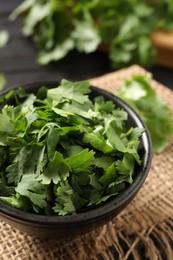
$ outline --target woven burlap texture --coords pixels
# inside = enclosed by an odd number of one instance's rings
[[[151,169],[147,178],[142,188],[130,205],[117,217],[102,227],[94,231],[71,240],[60,241],[42,240],[23,233],[11,227],[3,222],[0,222],[0,259],[13,259],[17,260],[40,259],[97,259],[125,259],[173,259],[173,167],[173,139],[170,139],[170,145],[165,151],[160,154],[154,154]],[[115,93],[123,80],[128,79],[133,75],[138,74],[146,74],[147,72],[142,68],[136,65],[129,68],[107,74],[97,78],[90,80],[91,84]],[[154,80],[152,80],[152,86],[160,97],[166,102],[173,113],[173,95],[172,91]]]

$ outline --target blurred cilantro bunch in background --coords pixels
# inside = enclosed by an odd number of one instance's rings
[[[155,63],[156,57],[156,51],[150,40],[150,36],[154,30],[159,29],[170,30],[173,26],[173,0],[147,0],[143,1],[139,0],[109,0],[105,1],[101,0],[36,0],[25,0],[21,5],[14,10],[10,17],[12,20],[19,16],[23,17],[23,34],[32,38],[38,50],[38,63],[44,65],[52,61],[60,60],[65,57],[73,48],[80,52],[89,53],[93,52],[98,49],[106,49],[111,61],[112,67],[119,68],[130,65],[135,63],[147,67]]]

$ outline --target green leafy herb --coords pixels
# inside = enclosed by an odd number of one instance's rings
[[[155,61],[156,55],[156,51],[152,45],[150,39],[152,32],[157,29],[171,30],[173,27],[173,2],[162,0],[158,1],[154,0],[109,0],[105,1],[93,0],[88,1],[86,0],[67,0],[63,1],[57,0],[46,0],[42,1],[26,0],[14,10],[10,17],[12,20],[19,16],[23,17],[23,32],[25,36],[31,36],[38,49],[38,62],[43,65],[53,61],[61,59],[67,55],[69,51],[75,48],[80,52],[90,53],[101,47],[106,47],[113,67],[118,68],[126,66],[135,63],[144,66],[151,66]]]
[[[1,48],[5,47],[9,40],[9,35],[8,31],[4,30],[1,30],[0,33],[0,48]]]
[[[152,141],[153,148],[153,152],[157,152],[158,153],[162,152],[165,148],[169,146],[170,137],[173,135],[173,116],[166,104],[162,99],[158,97],[154,90],[151,86],[151,81],[150,83],[151,75],[149,74],[146,76],[139,75],[135,75],[129,80],[125,80],[116,94],[117,95],[131,105],[139,114],[148,127]]]
[[[133,177],[135,174],[134,166],[141,163],[138,152],[140,137],[144,129],[136,128],[126,129],[127,114],[124,110],[115,107],[115,104],[111,101],[105,101],[103,97],[96,97],[93,101],[88,97],[91,90],[88,81],[75,82],[75,83],[63,79],[59,87],[49,89],[42,87],[34,94],[25,93],[24,89],[13,90],[6,94],[2,99],[0,117],[0,199],[12,206],[30,212],[34,212],[38,214],[61,215],[74,214],[95,207],[117,195],[124,189],[133,182]]]

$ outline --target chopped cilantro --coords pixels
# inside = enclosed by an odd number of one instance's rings
[[[28,212],[34,212],[38,214],[63,215],[74,214],[95,207],[117,195],[124,189],[133,182],[134,166],[136,163],[140,165],[141,161],[138,153],[139,139],[144,129],[136,128],[126,129],[127,114],[122,108],[116,108],[115,104],[111,101],[107,101],[102,97],[97,97],[92,101],[89,96],[91,89],[88,81],[83,81],[74,83],[63,79],[59,87],[49,89],[42,87],[34,94],[27,93],[22,89],[15,90],[11,91],[2,98],[0,117],[1,122],[0,129],[0,199],[13,207],[21,209]]]

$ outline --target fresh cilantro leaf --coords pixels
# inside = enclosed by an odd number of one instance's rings
[[[1,30],[0,33],[0,48],[1,48],[5,47],[8,42],[10,37],[8,31],[6,30]]]
[[[46,185],[44,185],[36,179],[36,175],[34,174],[25,174],[27,175],[23,175],[21,180],[18,184],[15,190],[16,190],[17,193],[30,199],[33,204],[41,208],[43,208],[47,206],[46,199],[50,200],[49,199],[49,193]]]
[[[0,113],[0,123],[1,121],[0,128],[0,132],[9,133],[13,131],[13,127],[10,121],[10,117],[9,119],[8,115],[2,113],[1,115]]]
[[[102,114],[106,113],[110,113],[115,110],[115,104],[111,101],[105,101],[103,97],[101,96],[97,97],[93,100],[95,101],[94,106],[94,110],[101,113]]]
[[[58,134],[61,136],[68,135],[66,134],[80,133],[82,130],[80,126],[76,125],[74,126],[68,126],[70,127],[67,126],[61,127],[57,129]]]
[[[102,155],[104,156],[100,156],[94,159],[94,163],[96,167],[101,168],[103,168],[105,170],[114,162],[114,158],[110,156],[106,155]]]
[[[125,153],[122,160],[120,161],[119,159],[116,163],[115,168],[117,171],[119,175],[119,177],[115,182],[116,182],[116,184],[120,183],[120,181],[123,182],[125,176],[125,180],[130,183],[132,183],[133,182],[132,175],[134,171],[134,161],[133,156],[127,153]],[[123,175],[124,177],[121,177],[120,175]]]
[[[57,145],[59,141],[60,137],[58,133],[58,129],[53,127],[50,127],[49,132],[48,132],[46,140],[47,144],[47,152],[48,158],[52,158],[54,155],[56,148]]]
[[[115,163],[112,163],[106,170],[105,174],[99,179],[102,184],[107,185],[109,184],[116,179],[117,175],[115,165]]]
[[[66,117],[71,116],[75,115],[74,114],[68,111],[62,110],[64,109],[59,109],[55,107],[53,107],[52,110],[59,116]]]
[[[7,197],[13,195],[11,194],[15,194],[15,190],[13,186],[9,187],[7,184],[5,179],[4,176],[3,177],[0,177],[0,184],[1,196]],[[1,176],[1,172],[0,175]]]
[[[61,153],[60,153],[56,151],[54,154],[54,156],[49,162],[46,168],[41,176],[40,175],[39,181],[40,179],[43,184],[50,184],[52,180],[54,184],[56,184],[62,180],[66,180],[69,175],[70,168],[69,166],[64,159]]]
[[[55,192],[56,198],[56,203],[54,207],[53,208],[54,211],[60,215],[72,214],[76,212],[76,210],[73,203],[72,198],[72,196],[74,192],[72,188],[67,181],[63,182],[63,180],[60,185],[57,188]]]
[[[29,200],[26,199],[28,198],[23,197],[18,194],[17,194],[10,196],[6,197],[4,196],[0,196],[0,199],[4,202],[15,208],[21,209],[25,211],[29,211],[30,210],[30,206],[28,202]]]
[[[133,107],[139,114],[148,127],[152,141],[153,151],[158,153],[162,152],[165,148],[169,146],[169,140],[173,133],[173,117],[171,112],[165,102],[158,97],[151,85],[151,76],[149,73],[147,76],[139,75],[135,75],[129,80],[125,80],[120,88],[116,94],[123,99]]]
[[[83,147],[79,145],[71,145],[67,147],[66,150],[67,157],[70,157],[75,155],[83,151]]]
[[[81,118],[82,116],[82,121],[84,117],[84,121],[87,122],[85,119],[89,119],[98,118],[99,114],[91,109],[91,106],[89,109],[88,107],[88,105],[86,105],[86,103],[78,105],[79,104],[75,103],[72,102],[71,104],[67,103],[63,106],[64,111],[68,111],[66,112],[68,113],[72,113],[79,116]],[[88,110],[86,110],[87,108],[88,108]],[[71,111],[71,112],[67,112],[69,111]]]
[[[65,159],[65,161],[74,171],[77,170],[88,170],[91,165],[92,165],[94,158],[94,156],[95,152],[91,150],[90,152],[89,149],[85,149],[79,153]]]
[[[88,96],[87,96],[83,94],[87,94],[90,92],[89,83],[88,81],[76,82],[74,83],[66,80],[62,80],[61,85],[57,88],[48,90],[48,98],[50,98],[53,100],[61,102],[64,99],[72,100],[82,104],[88,101]]]
[[[93,133],[87,133],[85,134],[84,135],[83,142],[85,143],[89,143],[92,147],[98,150],[103,152],[104,153],[109,153],[115,150],[114,149],[111,145],[109,145],[104,141],[100,137]]]
[[[74,41],[75,46],[78,51],[81,52],[89,53],[95,51],[100,43],[101,41],[98,31],[95,26],[91,18],[87,16],[87,18],[85,21],[75,20],[74,21],[74,29],[71,34],[71,36]],[[84,32],[86,33],[83,33]]]
[[[112,146],[112,147],[121,152],[125,152],[126,148],[123,142],[119,136],[116,132],[114,128],[111,126],[110,125],[106,132],[107,137],[109,142]]]
[[[41,154],[42,155],[44,147],[39,146],[35,145],[26,145],[22,147],[16,155],[12,163],[12,164],[9,165],[6,170],[7,172],[7,177],[8,183],[12,183],[14,182],[16,184],[20,182],[22,176],[25,175],[34,174],[35,172],[39,173],[39,169],[41,161],[40,158],[42,158]]]
[[[69,51],[71,51],[74,47],[74,43],[72,39],[68,39],[66,40],[60,44],[59,44],[52,50],[48,50],[40,51],[38,58],[38,63],[42,65],[45,65],[53,61],[59,60],[65,57]]]

